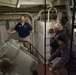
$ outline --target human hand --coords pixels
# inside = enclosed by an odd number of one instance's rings
[[[49,63],[49,61],[46,61],[46,65],[50,64]]]
[[[53,71],[51,67],[50,66],[49,71],[53,72],[51,71]]]
[[[5,32],[8,34],[10,34],[10,31]]]
[[[46,65],[48,65],[50,68],[50,62],[48,61],[47,60]]]
[[[34,35],[34,30],[31,31],[32,35]]]

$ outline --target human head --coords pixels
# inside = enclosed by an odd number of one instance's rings
[[[20,18],[21,23],[24,23],[25,21],[26,20],[24,15],[21,15]]]
[[[60,23],[56,23],[53,28],[55,33],[58,32],[58,31],[63,29],[63,27]]]
[[[67,38],[63,35],[59,35],[57,39],[58,40],[58,44],[61,46],[62,46],[67,42]]]

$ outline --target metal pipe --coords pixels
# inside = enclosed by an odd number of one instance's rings
[[[52,8],[48,9],[48,23],[49,21],[50,17],[49,19],[50,14],[49,14],[51,9],[53,9]]]
[[[46,11],[43,9],[39,11],[38,15],[33,18],[36,20],[41,16],[42,12],[44,12]],[[48,11],[48,23],[49,21],[49,14],[52,8],[53,9],[54,9],[57,14],[57,9],[53,7],[50,8],[45,10],[47,11]]]
[[[33,18],[36,20],[40,17],[41,13],[45,11],[44,9],[43,9],[39,11],[38,15]]]
[[[17,8],[19,1],[20,0],[17,0],[16,7]]]
[[[50,19],[50,17],[49,19],[51,9],[54,9],[57,14],[57,9],[53,7],[51,8],[49,8],[48,11],[48,23]]]
[[[10,16],[15,15],[20,15],[24,14],[25,15],[29,15],[31,17],[32,21],[33,28],[34,26],[34,20],[33,16],[29,13],[3,13],[3,15],[12,15]]]

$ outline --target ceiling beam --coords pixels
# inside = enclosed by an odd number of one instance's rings
[[[19,0],[17,0],[16,7],[17,9],[19,1]]]
[[[16,7],[16,4],[12,4],[8,3],[0,2],[0,5],[4,6],[15,7]]]

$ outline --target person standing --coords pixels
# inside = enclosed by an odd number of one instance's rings
[[[67,37],[68,33],[67,35],[67,32],[65,28],[63,28],[61,21],[62,20],[58,20],[56,24],[54,25],[53,30],[52,32],[53,36],[50,40],[50,47],[52,48],[50,54],[52,55],[59,47],[59,43],[58,45],[57,39],[58,35],[63,34],[63,36]]]
[[[72,52],[70,57],[70,43],[71,45],[70,41],[67,40],[63,35],[59,35],[57,39],[58,40],[58,44],[61,46],[55,51],[55,53],[51,55],[46,63],[48,65],[49,65],[51,61],[55,59],[57,57],[59,56],[57,55],[61,55],[61,59],[51,68],[51,66],[49,69],[50,71],[54,71],[62,69],[64,66],[67,72],[66,71],[66,75],[68,75],[68,70],[70,74],[71,75],[76,75],[76,47],[73,43],[72,48]],[[71,56],[71,61],[70,59]]]
[[[26,22],[26,17],[23,15],[21,15],[20,18],[20,22],[15,26],[14,30],[6,32],[9,34],[12,34],[18,32],[18,34],[20,38],[21,41],[26,41],[30,42],[30,36],[29,38],[30,33],[34,34],[34,31],[32,27],[29,23]],[[29,45],[26,43],[23,44],[28,48],[29,48]]]

